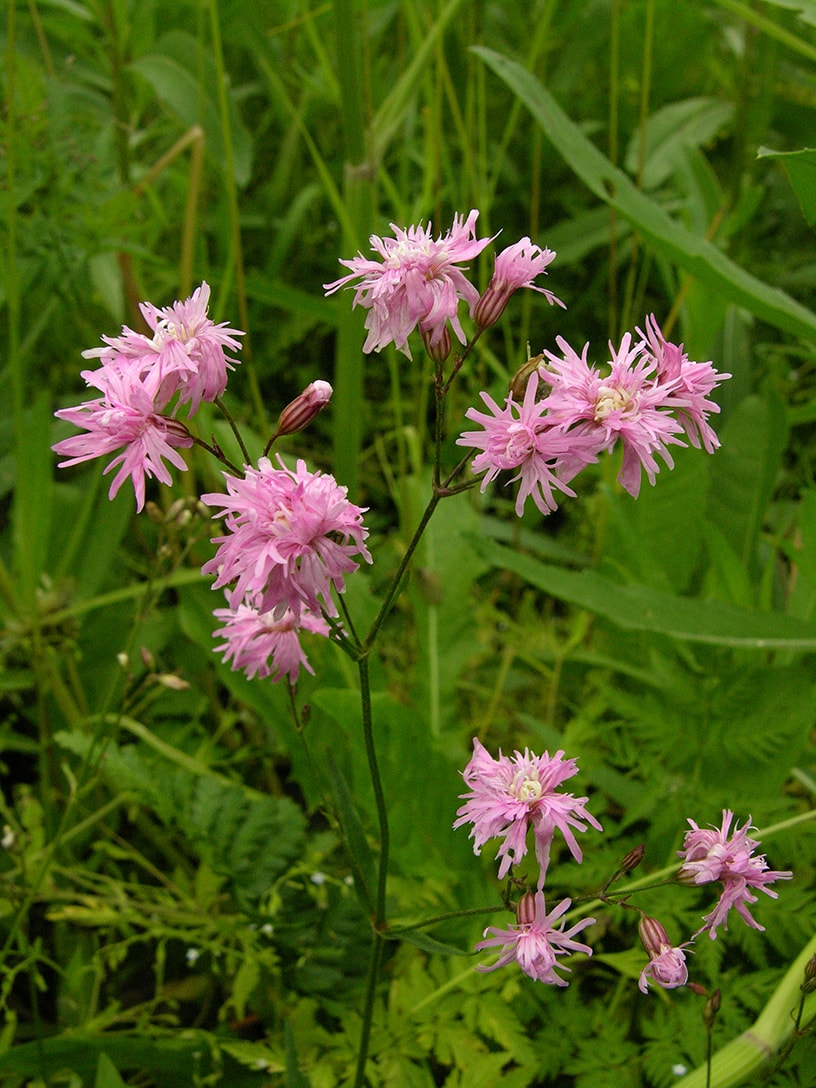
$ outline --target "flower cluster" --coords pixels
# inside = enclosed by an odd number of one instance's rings
[[[682,862],[678,878],[679,882],[696,885],[719,882],[722,886],[721,895],[714,909],[704,917],[704,925],[694,936],[707,932],[713,940],[720,924],[727,930],[727,917],[732,907],[749,926],[758,930],[764,929],[750,914],[748,906],[757,902],[757,898],[750,889],[758,889],[774,899],[779,895],[767,885],[779,879],[791,879],[791,871],[769,871],[764,855],[752,856],[760,843],[747,835],[752,823],[750,819],[741,827],[737,824],[730,834],[734,813],[723,809],[721,828],[702,829],[692,820],[688,821],[692,830],[686,832],[682,849],[678,852]]]
[[[500,880],[527,855],[527,834],[532,828],[539,871],[536,894],[523,897],[518,906],[517,925],[507,930],[487,929],[496,936],[477,944],[477,949],[502,945],[504,951],[495,966],[501,966],[515,959],[526,973],[537,980],[562,985],[567,985],[553,970],[556,956],[571,949],[592,954],[587,946],[574,944],[569,938],[595,920],[587,919],[565,933],[552,929],[552,923],[570,907],[570,900],[564,900],[547,916],[543,892],[555,831],[560,833],[574,859],[580,863],[583,855],[573,832],[585,832],[589,826],[602,831],[600,823],[586,809],[587,798],[559,791],[558,787],[578,772],[575,759],[564,759],[564,751],[536,756],[527,750],[493,759],[478,739],[473,738],[474,752],[462,775],[470,791],[460,796],[466,803],[458,810],[454,829],[469,823],[476,855],[490,838],[503,839],[498,851]]]
[[[556,255],[524,238],[497,255],[491,282],[482,296],[466,276],[461,263],[475,259],[491,241],[491,237],[476,238],[477,209],[464,218],[455,214],[452,229],[434,239],[430,224],[400,228],[391,223],[394,238],[370,237],[370,245],[380,260],[359,256],[339,262],[351,270],[349,274],[323,286],[328,295],[346,286],[355,285],[354,303],[368,310],[365,325],[368,333],[363,352],[379,351],[391,342],[410,359],[409,334],[418,329],[429,352],[435,359],[444,358],[450,349],[449,328],[463,345],[467,341],[458,315],[459,303],[465,301],[478,328],[485,329],[496,323],[512,294],[521,287],[530,287],[544,295],[548,302],[564,306],[552,293],[533,283]]]
[[[515,471],[521,483],[516,504],[516,512],[520,515],[529,496],[544,515],[556,508],[554,489],[573,496],[568,484],[578,472],[620,443],[623,453],[618,482],[634,497],[638,496],[643,471],[652,485],[659,470],[658,457],[670,468],[674,466],[670,446],[687,444],[680,435],[711,453],[720,443],[706,419],[720,408],[709,396],[716,386],[731,375],[718,373],[710,362],[690,362],[682,347],[666,341],[653,315],[646,320],[646,334],[637,329],[638,338],[625,334],[618,349],[610,343],[610,358],[603,371],[588,362],[588,343],[580,355],[561,337],[556,338],[561,354],[545,351],[527,378],[522,402],[511,392],[501,408],[487,393],[480,394],[489,412],[470,408],[465,415],[481,428],[461,434],[457,444],[481,451],[471,463],[474,473],[485,472],[482,490],[502,471]]]
[[[128,476],[132,479],[138,510],[144,508],[146,476],[170,485],[168,463],[181,470],[187,468],[177,449],[192,446],[193,440],[185,425],[167,411],[174,400],[177,406],[188,404],[188,419],[196,413],[202,400],[211,401],[223,394],[228,373],[238,361],[227,353],[239,349],[242,332],[214,322],[207,316],[210,289],[206,281],[186,300],[161,310],[146,302],[139,306],[152,337],[124,327],[120,337],[102,337],[105,346],[85,351],[83,356],[101,360],[98,370],[81,372],[88,385],[100,391],[101,396],[56,413],[57,417],[80,427],[86,432],[60,441],[52,448],[65,458],[58,467],[66,467],[122,450],[105,468],[106,473],[119,466],[108,493],[112,499]]]
[[[345,575],[357,569],[353,555],[372,561],[364,542],[367,532],[361,521],[364,511],[347,500],[347,489],[339,486],[330,475],[310,471],[301,459],[293,471],[279,458],[280,468],[274,468],[269,458],[261,458],[257,470],[247,466],[241,479],[225,474],[226,494],[211,493],[200,496],[205,505],[221,508],[215,516],[225,516],[226,535],[213,539],[218,548],[214,557],[201,568],[204,574],[216,574],[214,589],[233,584],[226,597],[233,610],[245,602],[280,619],[289,609],[299,624],[304,608],[316,616],[323,611],[334,617],[338,612],[330,591],[345,591]]]

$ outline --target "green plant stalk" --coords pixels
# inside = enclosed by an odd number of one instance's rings
[[[358,661],[363,731],[370,776],[375,798],[379,828],[380,850],[372,936],[371,957],[362,1022],[361,1033],[354,1087],[359,1088],[363,1086],[373,1016],[374,1004],[384,941],[382,931],[386,923],[385,911],[386,905],[387,872],[390,848],[390,837],[387,808],[379,770],[374,739],[371,705],[370,679],[367,654],[363,654]]]
[[[374,200],[375,168],[368,155],[366,123],[360,69],[362,64],[363,46],[359,29],[359,4],[354,0],[336,0],[334,7],[337,54],[337,72],[341,98],[345,152],[343,195],[348,216],[342,245],[350,251],[359,250],[363,239],[370,234],[374,220]],[[334,432],[333,437],[334,471],[353,497],[359,495],[359,459],[363,441],[363,420],[361,409],[363,403],[364,357],[360,349],[360,317],[351,307],[344,307],[337,331],[334,382]]]
[[[816,952],[816,935],[807,944],[787,972],[760,1016],[751,1027],[716,1053],[711,1062],[711,1088],[734,1088],[756,1075],[789,1038],[793,1029],[791,1013],[798,1008],[800,1000],[800,986],[803,980],[805,965]],[[675,1083],[683,1088],[705,1088],[707,1072],[706,1066],[702,1066]],[[804,1022],[816,1014],[816,994],[811,994],[805,999],[802,1018]]]

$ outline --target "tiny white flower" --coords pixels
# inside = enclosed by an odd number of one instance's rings
[[[188,965],[193,966],[197,961],[201,954],[201,950],[191,947],[186,950],[185,957]]]
[[[319,886],[325,883],[327,878],[325,874],[320,871],[316,871],[310,878],[311,882],[316,885]]]
[[[672,1067],[672,1072],[677,1076],[683,1076],[688,1072],[687,1068],[684,1064],[680,1063],[675,1063]]]

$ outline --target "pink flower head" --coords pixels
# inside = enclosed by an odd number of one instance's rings
[[[57,467],[67,467],[123,449],[106,467],[105,474],[120,466],[110,486],[109,498],[113,498],[127,477],[131,476],[139,512],[143,508],[145,499],[145,477],[153,477],[168,485],[173,481],[165,461],[184,471],[186,464],[176,449],[189,447],[194,443],[184,424],[158,414],[156,401],[159,396],[159,374],[141,376],[127,366],[127,360],[115,359],[87,376],[91,382],[103,391],[103,397],[55,412],[57,417],[84,429],[88,433],[72,436],[53,445],[55,452],[68,458]]]
[[[249,679],[272,676],[274,682],[285,676],[295,683],[301,666],[313,673],[301,644],[299,636],[301,630],[325,636],[329,635],[329,626],[323,618],[302,608],[299,624],[290,608],[277,620],[272,612],[262,612],[251,602],[245,601],[236,608],[215,609],[214,616],[225,624],[213,633],[214,638],[223,637],[225,641],[214,649],[216,653],[223,653],[225,662],[232,660],[232,670],[243,670]]]
[[[788,871],[769,871],[764,855],[751,856],[760,843],[747,835],[752,823],[750,817],[742,827],[736,826],[731,836],[730,829],[734,814],[729,810],[723,810],[722,826],[718,829],[701,829],[692,819],[688,821],[692,830],[685,833],[683,849],[678,852],[683,862],[677,878],[682,883],[701,885],[717,881],[723,885],[720,899],[713,911],[704,917],[705,924],[694,937],[708,930],[711,939],[715,939],[717,927],[722,923],[727,930],[727,917],[732,906],[749,926],[758,930],[764,929],[751,915],[747,908],[758,900],[749,889],[758,889],[770,897],[777,898],[777,893],[766,886],[778,879],[790,879],[793,874]]]
[[[731,377],[730,373],[718,373],[711,362],[690,362],[682,347],[666,341],[653,314],[646,318],[646,335],[637,330],[646,342],[648,353],[654,361],[657,371],[657,382],[669,387],[668,401],[674,409],[687,436],[693,445],[699,448],[701,443],[707,452],[712,453],[720,444],[718,437],[707,421],[708,414],[720,412],[719,405],[708,397],[720,382]]]
[[[368,334],[363,350],[367,353],[379,350],[391,342],[410,359],[411,353],[407,341],[410,333],[419,326],[430,346],[438,344],[449,322],[460,342],[467,342],[457,314],[459,301],[466,300],[472,312],[479,296],[476,289],[465,276],[459,265],[476,257],[492,239],[475,237],[475,227],[478,211],[472,210],[465,221],[457,214],[450,232],[433,240],[430,227],[414,226],[403,229],[391,224],[395,238],[370,237],[371,247],[382,259],[374,260],[361,256],[339,262],[352,270],[349,274],[323,287],[328,295],[357,280],[353,305],[361,305],[369,311],[365,323]]]
[[[570,794],[556,792],[560,784],[578,772],[575,759],[564,759],[560,750],[551,757],[546,751],[542,756],[516,751],[511,759],[500,754],[495,761],[477,738],[473,738],[474,753],[462,775],[471,792],[459,796],[467,802],[458,810],[454,828],[473,823],[470,836],[474,841],[474,853],[479,854],[483,845],[493,837],[505,838],[496,855],[501,859],[498,877],[502,880],[512,865],[518,864],[527,853],[527,830],[533,826],[536,855],[540,868],[538,890],[543,887],[549,862],[550,848],[556,829],[562,834],[573,857],[580,863],[583,857],[572,830],[585,832],[587,823],[599,831],[602,825],[584,808],[588,798],[576,798]]]
[[[534,283],[536,276],[545,273],[546,268],[556,256],[555,252],[532,243],[529,237],[525,237],[508,247],[496,256],[493,276],[486,290],[479,300],[473,312],[474,321],[480,329],[490,328],[498,320],[515,291],[524,287],[530,288],[544,295],[548,302],[566,308],[563,302],[548,290]]]
[[[484,972],[491,971],[515,961],[527,975],[537,981],[562,987],[568,985],[568,981],[557,974],[557,970],[570,971],[556,958],[572,952],[581,952],[592,956],[592,948],[575,940],[574,936],[595,922],[594,918],[583,919],[568,930],[564,930],[564,919],[556,929],[554,923],[570,908],[571,900],[565,899],[547,915],[543,891],[534,894],[526,893],[517,903],[517,923],[504,930],[488,926],[483,933],[486,938],[475,945],[477,952],[494,946],[502,949],[499,959],[491,966],[478,965],[476,969]],[[495,935],[487,938],[488,932]]]
[[[686,984],[688,977],[684,950],[690,942],[679,946],[673,946],[664,927],[655,919],[643,914],[639,926],[639,930],[642,942],[649,956],[649,961],[641,973],[638,985],[643,994],[647,992],[649,980],[665,989],[672,989]]]
[[[362,523],[363,510],[347,500],[347,489],[338,485],[332,476],[310,471],[300,459],[295,470],[288,469],[279,457],[280,469],[274,468],[268,458],[261,458],[257,470],[247,466],[244,478],[237,479],[225,474],[227,494],[212,493],[201,496],[205,504],[221,508],[215,516],[225,515],[226,535],[212,540],[218,547],[215,557],[205,564],[201,572],[217,574],[213,589],[236,583],[226,596],[232,608],[236,608],[249,596],[261,612],[273,612],[278,619],[290,608],[299,624],[303,608],[315,613],[338,614],[330,590],[345,591],[345,575],[358,568],[353,554],[372,562],[364,541],[368,533]]]
[[[534,371],[528,381],[523,402],[519,405],[510,393],[502,409],[485,391],[480,394],[491,414],[470,407],[465,416],[481,426],[483,430],[464,432],[457,440],[457,444],[482,450],[471,463],[475,474],[487,469],[480,488],[483,492],[502,470],[520,469],[513,479],[521,481],[516,503],[516,514],[521,517],[527,498],[531,496],[538,509],[545,515],[556,509],[557,505],[553,492],[554,487],[571,497],[575,494],[559,475],[559,468],[569,464],[569,475],[575,475],[577,461],[581,467],[596,459],[593,440],[590,436],[568,433],[562,426],[552,426],[548,417],[545,402],[535,400],[540,378]]]
[[[645,354],[642,340],[633,345],[631,334],[626,333],[618,350],[610,343],[609,374],[605,375],[587,363],[588,343],[580,357],[562,337],[556,338],[562,357],[546,351],[547,365],[541,366],[540,375],[553,388],[544,402],[552,422],[561,424],[575,433],[594,438],[596,451],[611,450],[619,439],[623,446],[623,462],[617,480],[635,498],[639,493],[642,469],[653,485],[659,466],[654,455],[659,455],[670,469],[674,466],[667,445],[685,445],[677,436],[683,428],[667,409],[671,407],[669,399],[675,383],[658,384],[654,380],[655,360]]]
[[[227,380],[227,373],[238,361],[225,353],[240,349],[240,342],[234,337],[244,335],[242,331],[226,327],[226,323],[216,324],[206,316],[211,287],[203,281],[190,298],[160,309],[147,302],[140,304],[140,309],[147,324],[153,331],[152,338],[124,326],[120,337],[102,337],[107,347],[92,349],[83,353],[85,357],[100,357],[106,362],[117,356],[128,358],[139,373],[158,372],[164,404],[178,391],[180,403],[190,403],[190,415],[195,414],[202,400],[212,401],[223,394]]]

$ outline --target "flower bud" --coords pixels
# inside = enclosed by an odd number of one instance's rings
[[[318,380],[313,382],[296,398],[284,408],[279,417],[276,430],[275,437],[285,436],[299,432],[307,426],[325,406],[331,398],[333,390],[331,385],[327,381]]]
[[[706,1028],[710,1030],[721,1004],[721,993],[719,989],[715,989],[710,995],[703,1010],[702,1018]]]
[[[433,330],[426,330],[420,326],[420,331],[425,349],[431,360],[438,365],[444,364],[451,352],[452,344],[449,328],[446,323],[442,328],[441,333],[435,340],[431,337]]]
[[[516,906],[516,911],[517,923],[520,925],[529,925],[535,920],[536,904],[536,898],[534,894],[530,893],[525,893],[519,900]]]
[[[804,980],[800,988],[803,993],[808,994],[816,991],[816,955],[813,955],[805,966],[804,971]]]
[[[523,400],[531,376],[537,369],[544,357],[542,353],[536,356],[529,358],[515,374],[510,383],[509,390],[514,400],[518,402]]]
[[[620,864],[620,870],[623,872],[631,872],[639,866],[645,854],[645,844],[640,844],[625,855]]]
[[[651,958],[657,958],[667,949],[671,948],[672,944],[667,932],[660,922],[654,918],[643,914],[639,923],[639,934],[644,948]]]

